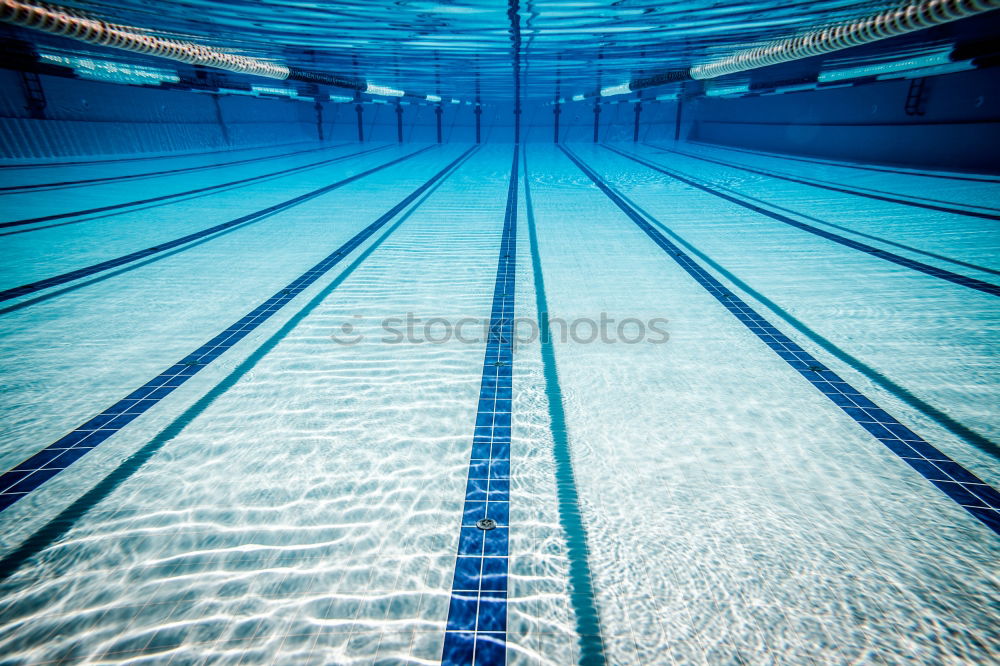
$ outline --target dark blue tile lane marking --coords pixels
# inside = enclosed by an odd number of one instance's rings
[[[5,222],[0,222],[0,228],[7,228],[112,211],[208,192],[250,183],[279,176],[289,175],[338,161],[386,149],[387,145],[325,159],[307,164],[222,183],[174,193],[76,211],[56,214]]]
[[[1000,215],[969,210],[970,207],[996,211],[998,209],[982,206],[969,206],[963,209],[953,202],[944,201],[920,197],[905,198],[900,195],[869,188],[849,188],[818,179],[795,177],[780,173],[679,151],[671,149],[656,149],[662,152],[671,153],[694,159],[767,177],[832,191],[883,201],[960,215],[996,220],[1000,219]],[[916,199],[922,199],[928,203],[922,203]]]
[[[0,169],[30,169],[103,164],[136,161],[148,161],[175,158],[184,158],[216,154],[226,154],[256,150],[263,150],[312,143],[312,141],[297,141],[263,146],[250,146],[238,148],[216,149],[194,152],[183,152],[158,155],[143,155],[127,157],[77,161],[45,162],[0,164]]]
[[[228,166],[232,166],[288,157],[320,151],[330,150],[348,145],[346,142],[317,148],[313,148],[278,154],[211,164],[170,169],[148,172],[67,181],[7,186],[0,187],[0,195],[10,194],[25,191],[34,191],[65,188],[70,187],[145,178],[204,170]]]
[[[930,173],[864,164],[856,162],[814,159],[786,154],[765,152],[719,144],[697,141],[689,141],[688,143],[704,146],[708,148],[739,152],[753,155],[829,166],[921,177],[991,183],[1000,183],[1000,177],[993,177],[982,175],[963,175],[959,173]]]
[[[1000,275],[1000,270],[989,268],[932,252],[863,232],[827,221],[815,217],[735,190],[729,187],[716,183],[714,186],[721,191],[729,192],[746,200],[760,204],[774,210],[780,211],[794,215],[801,219],[808,220],[827,227],[847,232],[853,235],[871,240],[910,252],[935,259],[958,266],[996,275]],[[688,155],[682,152],[656,148],[653,144],[644,144],[663,152],[675,152],[681,155]]]
[[[628,197],[619,192],[619,196],[638,212],[655,225],[689,253],[757,301],[822,350],[859,373],[884,390],[953,434],[995,459],[1000,460],[1000,445],[962,424],[941,410],[923,400],[879,371],[851,355],[812,329],[785,309],[691,244],[678,234],[662,224]]]
[[[389,225],[382,230],[367,246],[360,250],[344,268],[295,312],[272,334],[242,360],[217,383],[182,412],[137,451],[124,459],[78,498],[40,527],[14,550],[0,559],[0,583],[18,571],[20,567],[69,533],[89,512],[111,496],[114,491],[128,481],[168,444],[176,438],[222,396],[241,381],[309,316],[322,304],[403,224],[428,200],[447,179],[465,164],[475,154],[467,152],[457,163],[452,163],[450,170]]]
[[[658,231],[595,172],[562,145],[564,153],[604,194],[707,291],[780,357],[857,423],[926,479],[995,532],[1000,535],[1000,493],[907,428],[788,338]]]
[[[442,658],[442,666],[494,666],[506,663],[509,518],[509,497],[514,305],[519,146],[515,144],[504,219],[476,421],[474,428],[465,500]],[[480,530],[475,523],[488,517],[497,523],[494,529]]]
[[[141,415],[228,350],[280,310],[292,299],[333,268],[349,254],[443,177],[456,165],[473,151],[473,146],[388,211],[317,264],[210,340],[121,400],[4,474],[0,478],[0,512],[40,486]]]
[[[677,180],[685,184],[775,220],[869,255],[928,275],[995,296],[1000,296],[1000,286],[962,275],[907,258],[812,226],[729,195],[644,159],[604,144],[606,149]]]
[[[427,147],[375,167],[285,201],[240,217],[169,241],[79,269],[24,285],[0,291],[0,302],[6,301],[128,264],[236,226],[256,222],[320,196],[336,189],[416,156],[431,148]]]

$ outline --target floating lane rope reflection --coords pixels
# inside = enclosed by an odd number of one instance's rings
[[[588,534],[581,510],[565,414],[563,395],[559,380],[558,367],[548,319],[549,310],[536,228],[526,150],[523,158],[525,208],[535,292],[537,321],[539,326],[543,372],[553,446],[553,454],[560,522],[566,538],[566,551],[569,568],[570,601],[574,611],[578,637],[580,666],[603,666],[606,662],[600,619],[589,561]]]

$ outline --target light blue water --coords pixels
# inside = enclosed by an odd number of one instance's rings
[[[666,344],[519,341],[515,346],[506,651],[509,663],[570,663],[595,643],[608,663],[987,663],[996,657],[996,535],[852,420],[734,318],[608,199],[558,147],[528,144],[518,167],[516,313],[535,320],[540,302],[555,319],[668,319]],[[9,662],[437,663],[442,655],[485,340],[391,344],[381,325],[386,317],[489,318],[512,154],[511,145],[483,146],[275,315],[134,422],[0,515],[6,560],[0,645]],[[766,319],[883,408],[989,484],[1000,482],[994,449],[963,439],[936,410],[987,440],[996,438],[995,297],[843,246],[713,196],[602,147],[573,146],[572,153]],[[469,148],[445,144],[269,217],[48,291],[13,299],[2,318],[3,424],[1,458],[8,469],[141,385],[303,273]],[[805,221],[915,260],[996,285],[997,252],[989,221],[836,192],[697,160],[694,156],[974,210],[993,207],[997,184],[873,172],[690,144],[620,146],[621,151]],[[185,201],[7,228],[3,290],[95,264],[273,205],[420,149],[393,147]],[[347,145],[240,165],[39,192],[4,194],[8,219],[24,219],[226,182],[362,150]],[[5,170],[5,184],[31,184],[188,167],[283,152],[267,150],[133,163]],[[587,608],[596,609],[599,638],[579,636]],[[343,344],[344,323],[363,339]],[[593,598],[578,599],[582,574]]]
[[[376,2],[353,0],[322,3],[288,0],[247,3],[240,0],[191,0],[179,6],[152,5],[138,0],[81,0],[63,3],[117,24],[152,27],[159,34],[185,39],[193,35],[202,43],[307,70],[361,78],[387,86],[458,99],[505,103],[512,98],[512,54],[520,53],[525,75],[522,90],[526,100],[550,100],[585,93],[728,53],[734,44],[753,44],[799,30],[804,25],[850,21],[887,6],[867,0],[824,0],[775,3],[771,0],[748,0],[738,3],[709,3],[687,0],[666,3],[643,0],[619,2],[561,2],[468,0]],[[950,31],[896,39],[879,49],[830,57],[830,69],[863,66],[946,52],[957,32]],[[81,50],[99,58],[100,49],[74,47],[41,35],[38,39],[56,56],[77,55]],[[129,53],[118,53],[114,60],[171,68],[171,64],[147,60]],[[254,84],[280,86],[280,82],[259,80]]]
[[[701,61],[796,29],[865,15],[883,5],[835,0],[816,3],[584,2],[192,2],[176,5],[128,1],[69,3],[94,15],[290,65],[444,97],[445,113],[411,97],[395,108],[344,90],[298,86],[300,100],[255,100],[227,89],[243,79],[125,54],[118,61],[161,66],[189,92],[82,82],[48,70],[38,80],[48,106],[30,109],[32,77],[1,69],[0,140],[0,218],[0,664],[913,664],[1000,664],[1000,378],[997,367],[1000,282],[1000,175],[825,159],[816,155],[862,153],[866,146],[835,146],[831,136],[908,137],[926,148],[925,165],[981,157],[965,126],[991,128],[979,78],[931,78],[929,107],[899,119],[917,84],[859,86],[840,93],[797,93],[725,106],[712,87],[663,88],[665,99],[605,100],[590,139],[594,100],[564,104],[561,135],[551,101]],[[780,87],[825,72],[935,53],[973,70],[972,30],[953,26],[753,80]],[[31,48],[52,58],[111,55],[39,35]],[[767,135],[802,154],[752,150]],[[703,143],[712,125],[739,146]],[[953,155],[912,128],[932,137],[956,137]],[[788,129],[768,114],[800,109]]]

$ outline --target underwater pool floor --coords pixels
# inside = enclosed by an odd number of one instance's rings
[[[1000,660],[1000,493],[997,338],[999,177],[853,165],[690,143],[469,145],[301,144],[221,153],[0,168],[0,374],[0,466],[0,662],[23,663],[565,664],[988,663]]]

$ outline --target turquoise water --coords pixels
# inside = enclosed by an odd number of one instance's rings
[[[37,58],[42,75],[0,69],[0,74],[0,263],[0,664],[725,664],[1000,664],[1000,377],[996,360],[1000,287],[1000,175],[975,171],[992,136],[986,48],[968,22],[779,70],[601,100],[594,92],[807,27],[867,15],[883,5],[836,0],[811,3],[589,2],[193,2],[173,4],[127,1],[70,3],[94,15],[308,70],[416,92],[399,103],[339,89],[253,79],[271,90],[252,96],[247,79],[35,35],[3,51]],[[832,160],[851,153],[888,156],[881,162]],[[875,81],[873,73],[926,78]],[[804,92],[824,81],[844,90]],[[949,67],[946,77],[915,66]]]
[[[922,477],[789,367],[661,250],[557,146],[527,144],[517,166],[515,313],[536,321],[539,308],[566,322],[663,318],[666,342],[588,342],[587,324],[563,340],[518,339],[514,346],[506,653],[509,663],[572,663],[586,650],[609,663],[987,663],[996,656],[997,540],[985,524]],[[438,663],[442,658],[485,341],[476,333],[440,342],[446,325],[415,330],[413,342],[386,335],[385,318],[489,319],[514,148],[500,143],[475,149],[352,253],[218,359],[79,461],[4,511],[3,652],[10,663]],[[985,482],[1000,483],[994,450],[954,433],[949,418],[988,440],[996,439],[995,297],[870,256],[720,199],[600,146],[576,145],[569,150],[742,300],[856,388]],[[297,277],[469,149],[444,144],[267,218],[11,302],[2,317],[3,423],[1,458],[9,469],[156,375]],[[996,182],[952,181],[918,173],[879,173],[703,145],[618,146],[624,152],[817,225],[835,209],[839,235],[996,285],[996,236],[983,220],[806,186],[697,159],[704,158],[980,211],[995,205]],[[18,286],[151,246],[290,198],[417,151],[423,146],[395,146],[191,200],[8,228],[2,289]],[[185,190],[375,148],[350,144],[284,158],[290,148],[102,165],[6,169],[5,183],[44,183],[269,157],[236,167],[74,186],[72,197],[6,194],[8,217],[20,219]]]
[[[522,91],[525,100],[550,100],[585,93],[729,53],[733,45],[755,43],[817,23],[835,23],[863,17],[884,6],[867,0],[825,0],[777,3],[771,0],[718,3],[684,0],[666,3],[648,0],[563,2],[464,0],[410,0],[382,3],[357,0],[318,3],[298,0],[273,0],[249,3],[239,0],[191,0],[172,8],[135,0],[72,2],[88,13],[120,24],[153,27],[157,33],[183,38],[197,35],[199,42],[299,68],[366,79],[377,84],[468,101],[509,103],[512,91],[512,55],[520,53],[524,75]],[[885,63],[947,51],[958,32],[898,38],[876,50],[832,55],[825,64],[832,69]],[[148,66],[157,62],[121,52],[114,59]],[[40,37],[56,54],[67,50],[67,44]],[[275,81],[259,80],[258,85],[275,85]]]

